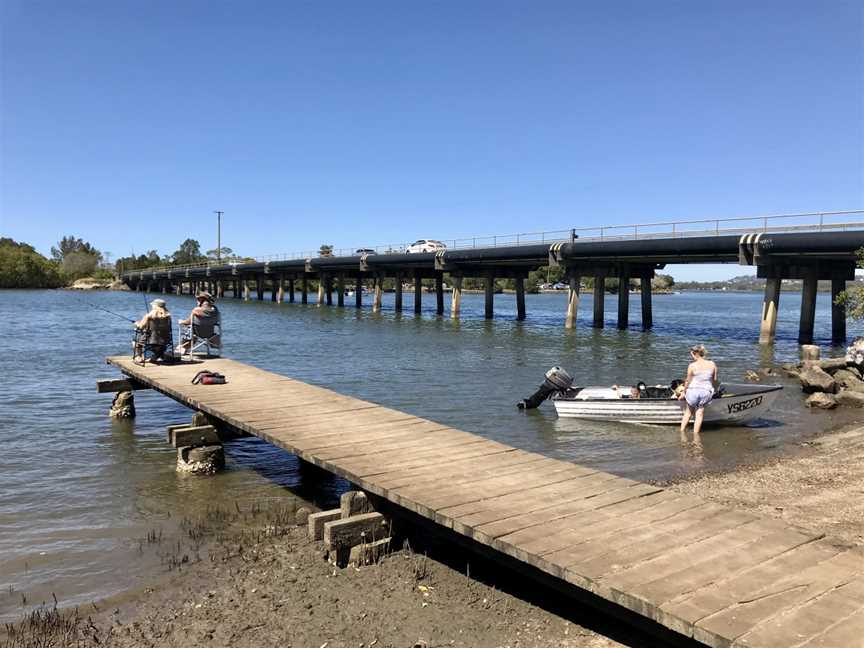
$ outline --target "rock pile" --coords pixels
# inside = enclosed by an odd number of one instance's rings
[[[831,409],[841,405],[860,408],[864,408],[864,338],[856,338],[847,350],[846,356],[841,358],[819,359],[818,346],[815,352],[811,349],[805,349],[806,353],[802,352],[803,362],[782,366],[787,373],[799,379],[804,393],[809,394],[805,404],[810,408]]]

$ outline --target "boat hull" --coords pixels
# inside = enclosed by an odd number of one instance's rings
[[[590,420],[668,425],[680,423],[686,401],[668,398],[616,399],[565,397],[553,397],[553,403],[560,418],[578,418]],[[725,385],[725,391],[723,395],[712,400],[705,409],[704,424],[741,424],[763,416],[778,396],[783,386]]]

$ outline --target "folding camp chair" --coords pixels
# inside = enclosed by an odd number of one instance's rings
[[[171,317],[150,318],[148,325],[144,328],[136,328],[132,344],[133,350],[133,360],[136,364],[145,365],[148,361],[153,362],[157,360],[164,362],[175,362],[172,325]]]
[[[192,356],[196,354],[210,356],[219,355],[222,346],[221,341],[221,317],[218,311],[214,308],[212,312],[202,315],[193,313],[190,325],[179,324],[182,354]]]

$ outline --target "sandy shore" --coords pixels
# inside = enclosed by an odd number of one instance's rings
[[[235,512],[211,510],[201,519],[184,523],[185,537],[162,541],[149,549],[160,553],[168,575],[150,589],[80,611],[75,619],[48,614],[0,641],[1,648],[49,645],[35,640],[50,635],[81,647],[207,646],[245,648],[264,646],[328,648],[414,647],[453,646],[468,648],[530,647],[595,648],[645,645],[645,638],[577,606],[559,601],[557,596],[453,548],[431,547],[433,558],[404,547],[370,567],[338,569],[325,560],[322,543],[308,540],[305,526],[294,525],[294,510],[301,503],[286,496],[290,505],[275,510]],[[864,542],[864,426],[827,434],[807,442],[800,453],[724,474],[710,475],[668,485],[673,490],[777,518],[810,531],[825,534],[848,546]]]
[[[669,485],[672,489],[729,506],[751,510],[767,517],[778,518],[814,533],[823,533],[847,544],[864,544],[864,427],[855,426],[813,438],[802,445],[802,450],[794,456],[777,458],[764,463],[717,475],[708,475]]]

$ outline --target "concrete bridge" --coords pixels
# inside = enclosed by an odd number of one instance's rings
[[[389,249],[380,253],[351,254],[346,251],[330,256],[306,256],[218,262],[137,270],[122,274],[123,280],[134,289],[167,293],[190,294],[204,288],[223,298],[226,293],[249,300],[252,290],[260,301],[268,290],[271,301],[294,303],[299,290],[301,304],[309,303],[309,279],[318,281],[317,303],[332,305],[335,287],[337,306],[345,306],[346,286],[353,286],[355,306],[362,306],[364,283],[373,283],[373,310],[381,309],[384,278],[395,278],[395,310],[402,310],[403,281],[413,281],[415,313],[421,312],[423,279],[434,280],[437,314],[445,315],[444,274],[452,287],[450,317],[459,318],[463,277],[479,278],[485,282],[485,317],[494,317],[495,278],[515,280],[517,320],[526,318],[524,282],[529,272],[545,265],[564,267],[569,287],[564,327],[575,327],[582,277],[594,278],[593,326],[604,326],[604,297],[606,278],[617,278],[623,287],[633,278],[641,280],[641,319],[644,330],[653,327],[651,278],[667,264],[734,263],[755,268],[757,277],[766,279],[759,337],[760,343],[771,344],[774,340],[782,279],[802,279],[802,296],[798,341],[803,344],[813,341],[818,280],[831,280],[832,341],[842,343],[846,338],[846,312],[833,300],[854,277],[857,251],[864,246],[864,222],[851,221],[848,216],[864,214],[864,210],[826,214],[798,214],[785,216],[644,224],[598,228],[601,235],[582,237],[578,229],[559,233],[559,240],[547,240],[547,235],[524,235],[471,245],[449,247],[444,252],[411,254]],[[617,325],[621,329],[628,327],[630,291],[618,290]]]

